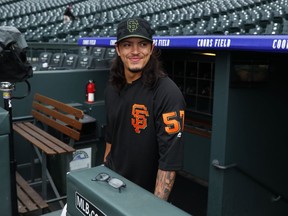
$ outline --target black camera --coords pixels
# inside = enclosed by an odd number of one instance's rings
[[[26,53],[28,45],[27,45],[26,41],[21,33],[17,28],[10,26],[0,26],[0,82],[11,82],[13,83],[25,81],[29,78],[33,76],[33,72],[32,67],[27,60]]]

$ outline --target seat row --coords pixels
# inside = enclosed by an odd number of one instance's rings
[[[63,52],[57,52],[53,53],[48,51],[42,52],[39,54],[38,61],[33,64],[33,71],[44,70],[60,70],[83,69],[110,68],[111,61],[114,57],[116,53],[115,48],[95,47],[92,48],[88,47],[79,47],[78,53],[73,53],[67,54]]]
[[[22,16],[15,16],[8,7],[0,8],[0,25],[11,25],[17,27],[25,35],[25,39],[30,42],[76,43],[79,37],[88,37],[92,36],[107,37],[115,36],[115,26],[124,18],[136,16],[141,16],[150,22],[156,31],[157,35],[162,36],[209,34],[244,34],[259,33],[260,34],[287,33],[282,31],[283,22],[288,20],[288,0],[216,0],[206,1],[198,0],[160,1],[153,1],[147,0],[143,1],[133,0],[125,0],[120,2],[95,0],[83,1],[74,0],[73,5],[73,12],[78,18],[71,23],[63,23],[63,15],[64,3],[68,0],[57,0],[62,2],[56,7],[49,7],[44,10],[40,10],[32,11]],[[270,24],[274,27],[274,23],[279,23],[279,29],[275,31],[265,27]],[[11,13],[11,16],[2,17],[2,23],[1,20],[1,13]],[[20,1],[19,5],[22,5],[24,1]],[[13,7],[20,8],[13,5]]]

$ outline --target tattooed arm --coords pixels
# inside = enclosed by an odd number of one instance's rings
[[[106,145],[106,147],[104,155],[104,162],[106,162],[107,155],[110,153],[111,148],[111,144],[107,142]]]
[[[158,173],[157,174],[155,190],[154,195],[155,195],[160,198],[167,201],[175,181],[176,173],[175,171],[166,171],[158,169]]]

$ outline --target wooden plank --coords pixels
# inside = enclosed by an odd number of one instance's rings
[[[34,97],[34,101],[35,100],[48,105],[52,105],[54,107],[58,110],[60,110],[69,114],[71,114],[75,116],[80,119],[82,119],[84,116],[84,112],[81,110],[56,100],[39,94],[40,93],[36,93]]]
[[[28,211],[34,211],[38,209],[37,205],[34,203],[26,193],[25,191],[20,188],[21,187],[17,185],[17,195],[18,199],[22,202],[27,210]]]
[[[24,122],[23,124],[30,128],[36,132],[40,134],[45,138],[50,140],[58,146],[65,150],[67,152],[74,152],[75,150],[74,148],[63,142],[50,134],[45,131],[44,131],[30,122]]]
[[[54,121],[56,120],[50,119],[50,118],[46,116],[41,114],[38,112],[34,110],[32,110],[32,114],[35,118],[36,119],[42,122],[43,122],[51,127],[55,129],[72,138],[72,139],[79,140],[80,138],[80,132],[73,129],[65,126],[65,125],[58,124]]]
[[[17,190],[18,204],[18,212],[23,214],[24,213],[30,212],[40,209],[48,208],[48,205],[36,191],[32,188],[18,172],[16,172],[16,180],[17,184],[16,188]]]
[[[20,188],[21,187],[23,189],[28,196],[39,208],[43,209],[48,207],[48,205],[36,191],[31,187],[21,175],[17,172],[16,173],[16,181]],[[26,202],[24,200],[24,202],[25,204]],[[28,206],[26,204],[24,205]],[[21,201],[23,202],[22,200]]]
[[[53,135],[48,134],[47,135],[47,137],[44,137],[38,130],[37,132],[38,127],[30,123],[30,125],[35,126],[33,127],[29,127],[29,124],[27,125],[25,123],[19,124],[18,125],[18,126],[33,137],[34,137],[42,143],[47,147],[55,151],[55,152],[60,154],[68,152],[66,150],[58,146],[57,143],[53,142],[54,141],[50,139],[55,137],[51,136]],[[43,131],[44,132],[46,133],[47,132]],[[48,136],[49,135],[49,138]]]
[[[21,128],[21,124],[17,123],[13,123],[13,130],[19,134],[30,142],[34,145],[36,146],[47,154],[51,155],[56,154],[58,153],[56,152],[52,149],[43,144],[43,143],[34,137],[31,136],[31,135]]]
[[[80,131],[82,128],[82,122],[79,120],[84,118],[84,113],[83,111],[63,103],[36,93],[32,105],[33,108],[32,113],[35,119],[51,127],[74,140],[80,140]],[[38,127],[30,122],[16,122],[12,124],[15,132],[16,132],[43,152],[48,155],[53,155],[57,154],[70,153],[75,151],[75,149],[42,129]],[[17,183],[18,207],[18,213],[26,213],[40,209],[47,208],[48,204],[43,199],[18,173],[16,173]]]
[[[64,125],[69,125],[69,126],[77,129],[80,130],[82,129],[82,123],[78,120],[72,117],[72,118],[70,117],[75,115],[69,115],[59,112],[58,110],[52,109],[48,107],[43,105],[36,102],[33,102],[32,105],[33,108],[53,118],[55,118],[56,124],[58,119],[60,121],[57,123]]]
[[[49,155],[60,154],[74,152],[75,150],[74,148],[70,146],[49,134],[36,126],[29,122],[19,122],[13,124],[13,129],[22,136],[34,145],[36,146],[44,152]]]
[[[27,213],[27,210],[24,204],[18,199],[17,201],[18,205],[18,213],[25,214],[23,213]]]

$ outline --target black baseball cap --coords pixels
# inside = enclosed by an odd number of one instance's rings
[[[117,31],[117,43],[122,40],[128,38],[133,37],[137,37],[146,39],[152,42],[153,42],[153,38],[152,37],[155,32],[151,27],[149,23],[149,22],[144,19],[140,18],[128,18],[130,19],[126,19],[118,24]]]

